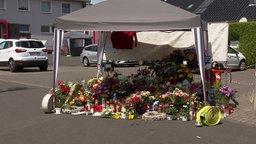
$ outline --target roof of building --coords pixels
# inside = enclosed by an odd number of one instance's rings
[[[200,15],[203,20],[209,22],[217,22],[230,21],[228,22],[238,21],[242,18],[244,17],[249,21],[251,21],[256,20],[256,0],[166,0],[167,3],[174,5],[181,8]]]

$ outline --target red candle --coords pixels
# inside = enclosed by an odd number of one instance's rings
[[[85,111],[88,112],[89,111],[88,106],[86,106]]]
[[[102,106],[100,104],[98,107],[98,112],[102,112]]]
[[[93,110],[94,108],[94,112],[98,112],[98,105],[94,105]]]

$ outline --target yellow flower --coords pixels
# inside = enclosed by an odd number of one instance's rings
[[[112,118],[117,119],[121,118],[120,117],[120,115],[118,114],[114,114],[113,113]]]
[[[176,72],[181,73],[182,71],[182,69],[178,69],[178,71]]]
[[[145,95],[148,96],[150,95],[150,92],[148,91],[146,91]]]
[[[135,116],[134,114],[128,114],[128,118],[129,120],[133,120]]]
[[[183,78],[183,74],[179,74],[179,78]]]
[[[188,76],[189,79],[192,79],[193,78],[193,74],[191,73],[189,73]]]
[[[185,68],[186,66],[187,65],[181,64],[181,68]]]
[[[90,85],[91,85],[99,80],[97,78],[93,78],[89,80],[88,83]]]

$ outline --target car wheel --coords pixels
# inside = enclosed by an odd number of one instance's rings
[[[86,66],[90,66],[90,65],[89,61],[87,57],[86,57],[84,58],[83,59],[83,66],[88,67]]]
[[[47,65],[45,66],[41,66],[39,67],[40,71],[47,71],[48,67]]]
[[[15,72],[19,69],[18,68],[14,60],[12,59],[10,59],[9,62],[9,69],[11,72]]]
[[[240,70],[246,70],[246,64],[244,60],[242,60],[241,62],[240,60],[239,66]]]

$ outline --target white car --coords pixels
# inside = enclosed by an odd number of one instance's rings
[[[97,64],[97,48],[98,48],[97,44],[90,44],[92,45],[85,46],[82,51],[80,55],[80,60],[83,64],[83,66],[90,66],[92,64]],[[131,66],[134,65],[138,65],[139,63],[138,61],[132,60],[114,60],[116,61],[110,60],[106,60],[106,57],[104,53],[103,58],[103,63],[106,63],[107,61],[111,63],[113,62],[114,65],[127,65]]]
[[[226,67],[236,69],[245,70],[246,68],[246,59],[244,55],[240,52],[233,48],[229,47],[228,48],[228,59],[226,63]]]
[[[97,64],[97,48],[98,48],[97,44],[90,44],[92,45],[85,46],[82,51],[80,55],[80,60],[83,64],[83,66],[90,66],[92,64]],[[105,59],[105,58],[106,57],[102,58]]]
[[[46,48],[43,43],[39,40],[31,39],[4,39],[0,44],[0,66],[9,66],[10,71],[13,72],[20,70],[21,70],[25,67],[38,67],[42,71],[47,71],[48,67],[48,56]]]

